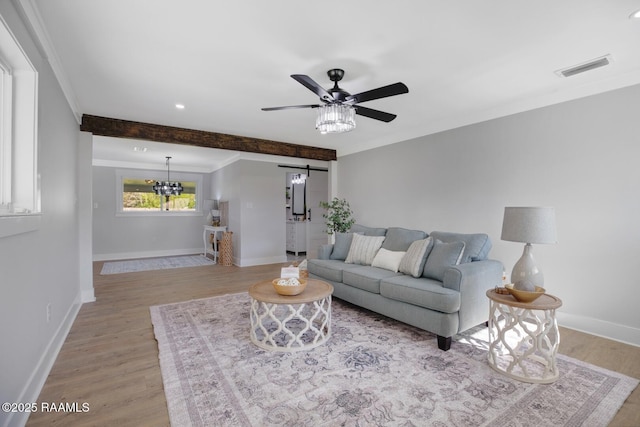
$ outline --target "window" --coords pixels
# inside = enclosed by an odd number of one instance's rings
[[[40,197],[38,181],[37,160],[37,99],[38,73],[5,22],[0,15],[0,220],[0,237],[37,229],[37,219],[30,220],[23,217],[40,212]],[[14,220],[10,218],[22,217]]]
[[[9,213],[11,200],[11,178],[10,173],[12,168],[11,155],[12,101],[12,82],[10,69],[0,57],[0,135],[0,214]]]
[[[165,197],[156,195],[153,189],[156,180],[146,179],[122,178],[123,187],[122,194],[123,194],[122,205],[123,211],[128,212],[145,212],[162,210],[179,211],[196,211],[196,183],[192,181],[186,182],[181,182],[184,191],[179,195],[170,196],[168,204]]]
[[[172,173],[171,177],[172,181],[180,181],[183,188],[181,195],[171,195],[168,202],[164,196],[156,195],[153,188],[156,181],[162,181],[164,172],[158,171],[133,171],[117,170],[116,175],[118,215],[202,215],[202,177],[196,174],[182,173]]]

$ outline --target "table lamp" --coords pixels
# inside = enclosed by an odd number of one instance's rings
[[[543,274],[537,266],[532,253],[532,244],[550,244],[557,243],[555,212],[554,207],[505,207],[501,240],[525,243],[523,254],[513,267],[511,279],[515,289],[533,291],[537,285],[543,288],[544,282]]]
[[[212,210],[214,207],[214,200],[209,199],[205,199],[203,202],[203,210],[204,212],[208,212],[207,215],[206,221],[207,225],[212,225],[213,217]]]

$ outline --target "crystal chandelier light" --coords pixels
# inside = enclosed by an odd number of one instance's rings
[[[339,133],[348,132],[356,128],[355,117],[356,110],[352,105],[338,104],[327,104],[318,107],[318,113],[316,123],[316,129],[320,131],[321,134],[332,133]]]
[[[171,195],[179,195],[183,192],[183,188],[180,182],[170,182],[170,167],[169,165],[171,157],[167,156],[166,158],[167,174],[167,181],[160,182],[156,181],[155,185],[153,187],[154,193],[161,196],[165,196],[166,206],[166,210],[169,211],[169,201]]]

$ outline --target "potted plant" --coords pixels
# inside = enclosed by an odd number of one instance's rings
[[[332,202],[320,202],[320,206],[328,211],[322,215],[326,219],[327,230],[326,232],[330,235],[334,234],[335,232],[344,233],[349,231],[351,227],[355,222],[352,211],[349,204],[345,199],[333,198]]]

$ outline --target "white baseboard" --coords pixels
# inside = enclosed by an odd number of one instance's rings
[[[198,247],[200,248],[156,251],[129,252],[105,254],[93,254],[93,261],[107,261],[157,257],[176,256],[185,255],[202,254],[202,247]],[[282,263],[288,262],[286,254],[282,254],[284,255],[278,256],[261,258],[241,259],[234,257],[233,264],[241,267]],[[219,257],[218,258],[218,262],[220,262]]]
[[[584,316],[574,315],[561,312],[556,312],[556,317],[559,325],[568,328],[609,339],[640,347],[640,329]]]
[[[263,258],[256,258],[248,259],[244,258],[240,260],[234,259],[235,265],[242,267],[251,266],[272,264],[283,263],[287,262],[287,255],[282,255],[280,256],[269,257]]]
[[[102,254],[93,254],[93,261],[104,261],[119,260],[143,258],[174,256],[186,255],[201,254],[203,253],[203,246],[197,248],[177,249],[157,251],[124,252],[120,253]]]
[[[73,324],[82,304],[79,295],[75,299],[49,343],[33,371],[25,387],[16,402],[38,402],[38,398],[60,351]],[[27,411],[22,413],[10,413],[6,420],[5,426],[24,426],[28,420],[29,414]]]
[[[95,302],[96,300],[94,292],[94,291],[93,287],[91,290],[85,290],[81,291],[81,302],[84,303],[91,302]]]

